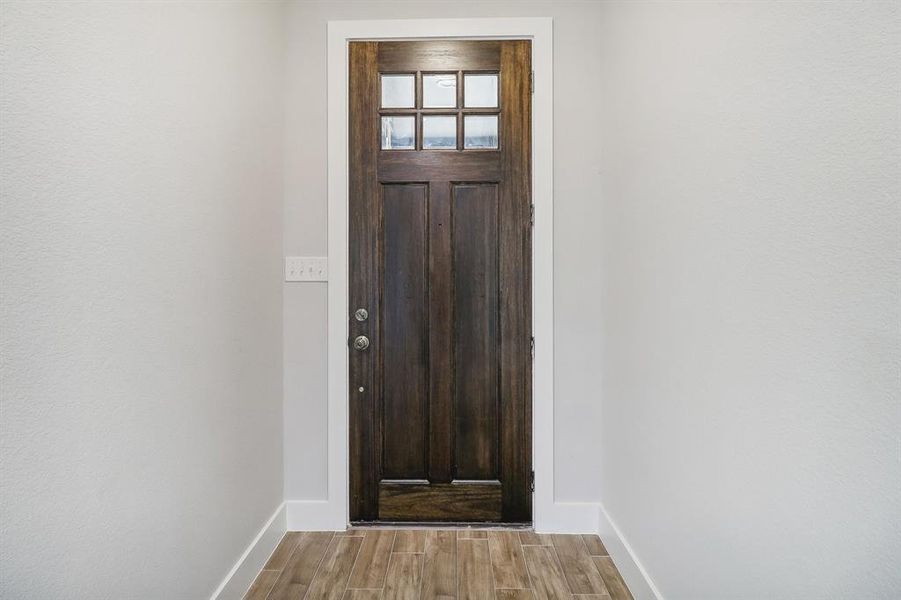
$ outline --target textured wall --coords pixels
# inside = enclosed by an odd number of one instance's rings
[[[268,3],[1,3],[0,8],[0,193],[0,342],[2,389],[0,432],[0,597],[19,600],[61,598],[175,600],[207,598],[282,499],[281,374],[282,125],[283,42],[280,6]]]
[[[602,207],[601,256],[604,358],[600,430],[603,502],[668,600],[897,598],[901,587],[901,467],[899,463],[901,327],[901,80],[899,3],[703,3],[607,4],[596,34],[603,44],[589,71],[604,83],[598,105],[602,179],[596,198]]]
[[[328,19],[435,18],[507,16],[554,16],[555,230],[555,460],[555,492],[560,501],[598,501],[599,495],[600,443],[596,433],[600,415],[597,341],[601,322],[596,317],[600,275],[598,270],[600,205],[597,198],[600,179],[600,151],[597,136],[599,114],[596,107],[604,85],[597,77],[586,77],[587,56],[599,56],[601,41],[596,34],[602,3],[570,2],[300,2],[291,4],[288,20],[285,233],[285,252],[289,255],[325,255],[327,222],[326,31]],[[327,479],[326,285],[285,285],[285,462],[286,498],[290,500],[325,498]]]

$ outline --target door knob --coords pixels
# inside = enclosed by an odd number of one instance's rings
[[[356,337],[353,342],[353,346],[355,350],[361,351],[365,350],[369,347],[370,343],[369,339],[365,336],[360,335]]]

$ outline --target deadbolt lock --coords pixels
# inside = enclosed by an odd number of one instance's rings
[[[356,337],[353,342],[353,346],[355,350],[360,351],[366,350],[370,344],[368,337],[360,335]]]
[[[364,308],[360,308],[355,311],[354,315],[356,320],[362,322],[367,320],[369,315],[367,310]]]

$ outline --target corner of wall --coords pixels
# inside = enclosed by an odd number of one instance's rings
[[[340,531],[346,529],[347,523],[345,512],[345,506],[341,503],[332,502],[328,500],[290,500],[285,502],[287,517],[286,522],[288,531]]]
[[[603,505],[599,503],[597,507],[597,533],[600,537],[622,577],[632,593],[635,600],[664,600],[663,596],[652,581],[630,545],[606,511]]]
[[[539,503],[536,498],[534,520],[534,526],[537,533],[563,533],[567,534],[584,533],[593,533],[597,531],[597,519],[599,504],[592,502],[563,502],[551,501],[547,503]]]
[[[211,600],[240,600],[251,585],[258,574],[263,568],[287,530],[286,511],[286,503],[283,502],[261,529],[211,596]]]

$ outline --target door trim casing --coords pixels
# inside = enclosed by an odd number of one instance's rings
[[[536,529],[542,531],[594,531],[597,524],[597,506],[592,503],[554,503],[554,366],[553,269],[553,20],[549,18],[486,18],[468,19],[332,21],[328,23],[328,231],[329,278],[328,285],[328,499],[311,502],[305,514],[288,515],[289,529],[344,529],[349,521],[348,383],[349,365],[347,344],[349,307],[348,196],[349,171],[348,150],[348,46],[351,41],[372,40],[457,39],[532,39],[532,63],[534,74],[534,92],[532,102],[532,189],[535,208],[532,265],[533,330],[535,338],[533,369],[533,468],[535,472],[535,494],[533,500],[533,522]]]

